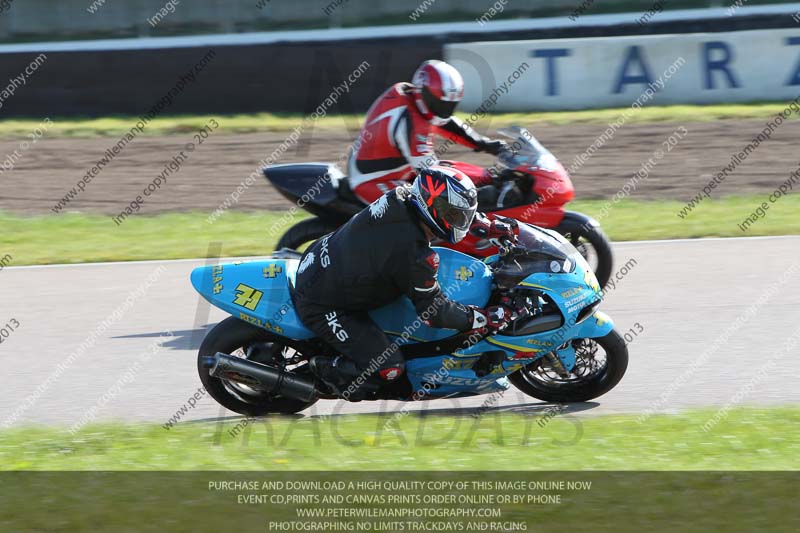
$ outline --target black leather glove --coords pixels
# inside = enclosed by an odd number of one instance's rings
[[[475,151],[484,152],[491,154],[496,156],[505,151],[509,150],[508,144],[503,140],[487,140],[478,145]]]

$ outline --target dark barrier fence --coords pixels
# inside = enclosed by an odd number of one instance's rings
[[[394,82],[407,80],[422,60],[442,57],[443,43],[488,40],[536,39],[711,31],[787,27],[796,26],[790,15],[770,15],[736,19],[730,18],[707,20],[653,23],[641,27],[634,24],[498,32],[490,34],[453,34],[418,37],[319,42],[129,50],[46,52],[47,59],[21,84],[13,89],[13,94],[0,93],[0,118],[14,116],[139,115],[145,113],[165,97],[178,81],[213,50],[213,56],[191,82],[163,108],[165,114],[284,112],[311,113],[362,64],[360,75],[325,111],[335,113],[363,112],[378,95]],[[0,91],[21,75],[38,54],[34,53],[0,53]]]
[[[378,94],[395,81],[408,79],[422,60],[441,56],[441,45],[437,43],[404,43],[360,41],[356,43],[328,43],[177,48],[156,50],[93,51],[46,53],[47,59],[0,109],[1,116],[57,116],[125,114],[138,115],[150,109],[184,76],[193,71],[208,56],[205,67],[196,72],[196,80],[174,97],[165,112],[169,114],[198,113],[295,112],[311,113],[337,87],[353,76],[348,91],[338,95],[337,102],[326,111],[348,113],[364,111]],[[0,54],[0,80],[18,77],[37,54]]]

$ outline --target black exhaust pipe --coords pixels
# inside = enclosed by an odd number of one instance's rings
[[[317,398],[318,392],[313,380],[295,375],[266,365],[219,352],[204,361],[204,365],[210,368],[210,375],[254,387],[274,395],[279,395],[307,402],[311,402]]]

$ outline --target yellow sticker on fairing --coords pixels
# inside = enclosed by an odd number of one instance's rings
[[[255,310],[263,295],[262,292],[241,283],[235,289],[236,293],[237,293],[233,302],[235,304],[250,310]]]
[[[455,275],[456,279],[462,281],[467,281],[474,275],[473,271],[469,269],[464,266],[461,266],[460,269],[457,269]]]
[[[282,272],[282,268],[275,263],[271,263],[268,267],[263,268],[263,276],[266,278],[274,278]]]
[[[603,312],[599,311],[596,311],[593,316],[596,320],[596,322],[598,326],[602,326],[607,323],[611,322],[611,320],[609,316]]]
[[[595,292],[599,292],[600,290],[599,283],[593,271],[591,270],[586,270],[584,278],[584,282],[585,282],[587,286]]]

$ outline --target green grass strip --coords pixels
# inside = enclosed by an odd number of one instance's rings
[[[213,116],[219,121],[219,132],[242,133],[273,131],[290,131],[302,124],[305,116],[301,114],[256,113],[252,114],[216,115],[185,115],[157,117],[147,124],[143,135],[163,135],[195,132],[203,128]],[[786,107],[784,102],[770,103],[653,106],[635,110],[625,123],[642,123],[665,122],[675,123],[700,122],[711,122],[730,119],[768,119]],[[501,113],[488,115],[480,119],[477,126],[494,129],[514,124],[530,126],[536,124],[606,124],[617,119],[630,108],[619,108],[548,112],[518,113]],[[130,131],[139,118],[131,116],[112,116],[99,118],[79,117],[50,117],[53,123],[46,131],[45,138],[64,137],[81,137],[118,136]],[[305,125],[306,129],[339,130],[345,127],[355,135],[363,121],[363,114],[336,115],[332,114]],[[0,121],[0,138],[24,137],[42,124],[43,117],[26,119],[12,119]],[[460,113],[464,119],[469,113]]]
[[[797,470],[800,466],[800,407],[734,408],[719,416],[716,410],[693,410],[673,415],[656,415],[641,421],[636,415],[590,416],[567,414],[552,417],[533,409],[530,415],[490,413],[480,417],[441,415],[357,415],[297,419],[276,417],[257,419],[239,431],[233,431],[240,420],[198,423],[180,423],[166,430],[162,425],[103,424],[84,427],[73,435],[64,429],[24,428],[0,431],[0,470],[418,470]],[[717,421],[707,432],[703,426],[710,420]]]

